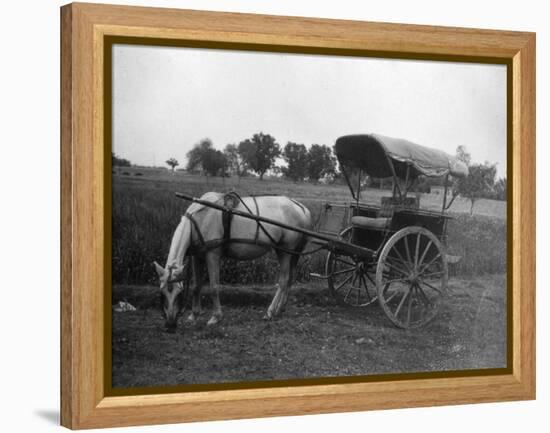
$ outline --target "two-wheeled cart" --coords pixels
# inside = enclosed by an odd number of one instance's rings
[[[449,216],[445,213],[457,195],[450,195],[449,182],[451,177],[460,178],[469,174],[466,165],[442,151],[418,145],[407,140],[391,138],[375,134],[341,136],[335,143],[335,152],[344,178],[349,187],[353,201],[346,204],[325,204],[317,231],[290,226],[274,220],[178,193],[178,197],[263,223],[275,225],[307,235],[313,243],[328,251],[324,275],[313,275],[327,280],[329,290],[340,303],[354,307],[365,307],[377,302],[394,325],[403,328],[418,328],[430,321],[436,314],[441,301],[447,290],[448,262],[457,259],[446,254],[446,232]],[[436,209],[420,209],[420,193],[411,191],[422,177],[442,179],[438,192],[442,197],[442,205]],[[391,183],[392,196],[384,196],[382,190],[369,189],[371,197],[380,196],[380,205],[369,204],[362,200],[361,193],[367,184],[372,181]]]

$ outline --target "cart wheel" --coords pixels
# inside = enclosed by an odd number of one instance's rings
[[[361,261],[355,261],[352,257],[344,255],[331,251],[327,256],[326,267],[326,271],[328,286],[332,295],[340,304],[355,307],[366,307],[377,300],[376,287],[374,280],[374,270],[370,270],[365,262]],[[340,239],[347,242],[351,242],[352,238],[352,227],[347,227],[340,235]]]
[[[394,234],[383,247],[379,257],[376,272],[376,283],[379,302],[388,318],[397,326],[401,328],[417,328],[429,322],[437,313],[441,300],[446,292],[448,276],[447,262],[441,243],[433,233],[423,227],[411,226],[403,229]]]

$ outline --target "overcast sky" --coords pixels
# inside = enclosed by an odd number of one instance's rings
[[[489,161],[497,164],[499,177],[506,175],[506,69],[504,65],[494,65],[305,55],[141,46],[116,45],[113,50],[113,149],[116,154],[140,165],[163,165],[166,159],[173,156],[184,166],[186,154],[201,138],[209,137],[220,151],[228,143],[236,143],[260,131],[273,135],[282,147],[289,141],[310,145],[314,143],[332,145],[338,136],[349,134],[373,132],[406,139],[454,154],[458,145],[466,145],[475,162]]]

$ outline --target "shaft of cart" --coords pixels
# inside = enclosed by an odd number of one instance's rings
[[[368,258],[372,257],[373,251],[367,248],[362,247],[346,242],[344,242],[332,236],[319,233],[315,231],[299,227],[289,225],[276,220],[257,215],[252,214],[224,206],[219,204],[204,200],[182,193],[176,192],[176,197],[212,208],[216,209],[223,212],[231,213],[237,216],[272,225],[300,233],[317,240],[326,242],[325,248],[331,250],[336,249],[346,254]]]

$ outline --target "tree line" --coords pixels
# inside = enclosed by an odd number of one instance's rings
[[[202,139],[188,152],[186,170],[190,172],[199,172],[208,176],[236,176],[240,178],[255,173],[261,181],[268,171],[279,173],[296,182],[307,180],[315,183],[324,178],[338,179],[342,176],[338,171],[333,149],[327,145],[313,144],[308,148],[302,143],[289,142],[282,148],[272,135],[261,132],[236,144],[232,143],[226,145],[223,151],[215,149],[213,142],[208,138]],[[469,200],[471,204],[470,212],[473,213],[475,202],[481,199],[507,200],[507,177],[497,178],[496,164],[487,163],[472,163],[471,155],[465,146],[457,146],[455,157],[469,167],[469,176],[452,180],[451,191],[453,196],[461,196]],[[442,185],[443,179],[431,179],[420,176],[413,191],[430,193],[431,186]],[[367,184],[372,187],[391,188],[393,184],[382,179],[368,179]],[[112,166],[126,167],[131,165],[130,161],[112,153]],[[165,162],[174,171],[180,164],[174,157]],[[281,166],[275,165],[278,158],[282,158],[287,165]]]
[[[306,179],[313,182],[318,182],[321,178],[337,175],[336,159],[331,148],[327,145],[313,144],[308,149],[304,144],[289,142],[282,148],[272,135],[261,132],[236,144],[232,143],[226,145],[223,151],[214,148],[212,141],[208,138],[200,140],[187,154],[187,163],[186,170],[191,172],[198,171],[209,176],[230,176],[235,175],[240,178],[255,173],[261,181],[269,170],[281,174],[294,181],[302,181]],[[277,158],[281,158],[286,162],[285,166],[276,166]],[[174,168],[168,160],[167,164]]]

